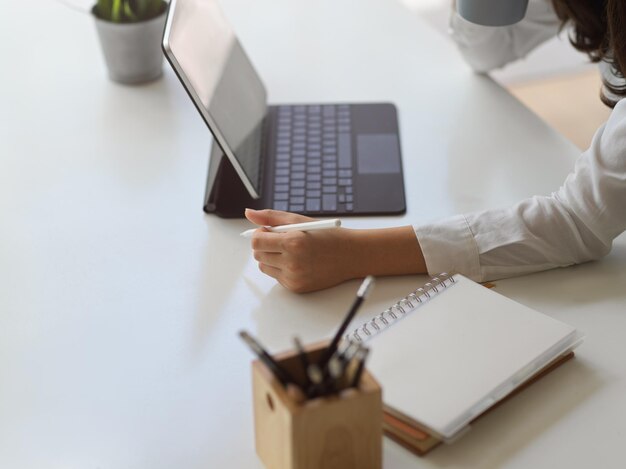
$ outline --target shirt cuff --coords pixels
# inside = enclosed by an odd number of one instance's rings
[[[425,260],[429,275],[436,275],[443,272],[452,273],[460,273],[475,281],[482,281],[478,248],[475,240],[466,218],[462,215],[458,215],[443,220],[428,224],[414,227],[415,232]]]

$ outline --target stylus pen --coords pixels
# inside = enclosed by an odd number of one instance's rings
[[[368,276],[363,281],[359,288],[355,299],[345,318],[331,342],[329,346],[325,351],[322,358],[319,362],[320,368],[325,369],[330,359],[337,349],[337,347],[345,331],[357,312],[359,308],[374,284],[374,276]]]
[[[294,382],[294,381],[290,374],[278,364],[260,344],[245,331],[241,331],[239,335],[258,357],[270,370],[285,388],[289,384]]]
[[[269,231],[277,233],[281,233],[293,231],[311,231],[335,228],[341,227],[341,219],[331,219],[329,220],[324,220],[309,222],[269,227],[264,227]],[[257,228],[250,229],[241,233],[242,237],[250,238],[256,230]]]

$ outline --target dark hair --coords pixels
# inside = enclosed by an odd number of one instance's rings
[[[563,27],[568,23],[572,23],[573,29],[570,35],[570,41],[575,48],[587,54],[592,62],[604,61],[611,65],[615,76],[623,79],[626,74],[626,0],[552,0],[557,15],[563,23]],[[626,96],[626,86],[618,86],[603,79],[604,87],[612,94],[619,97]],[[617,104],[602,91],[601,96],[603,103],[612,108]]]

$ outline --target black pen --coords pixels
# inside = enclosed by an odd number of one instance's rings
[[[297,351],[302,365],[305,378],[305,382],[304,387],[306,390],[310,385],[310,379],[308,375],[309,361],[305,351],[301,342],[298,337],[294,337],[294,341],[295,347]]]
[[[374,278],[371,276],[367,276],[362,283],[358,291],[355,299],[352,305],[340,327],[330,344],[323,355],[322,359],[319,362],[321,368],[326,368],[327,362],[335,352],[342,336],[352,320],[371,288],[374,282]]]
[[[260,344],[245,331],[240,331],[239,335],[258,357],[270,370],[285,388],[288,384],[295,383],[293,379],[289,373],[278,365],[278,364]]]
[[[364,365],[366,360],[369,353],[369,349],[365,347],[361,347],[355,356],[357,361],[358,361],[358,365],[351,384],[350,383],[350,387],[358,387],[361,380],[361,377],[364,369]]]

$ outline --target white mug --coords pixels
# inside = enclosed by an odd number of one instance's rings
[[[457,0],[457,9],[461,17],[473,23],[486,26],[507,26],[519,22],[524,18],[528,5],[528,0]]]

